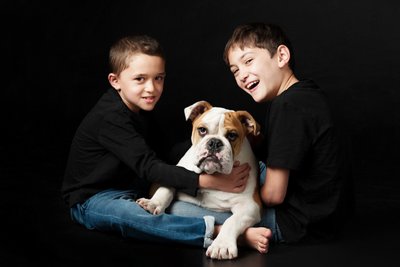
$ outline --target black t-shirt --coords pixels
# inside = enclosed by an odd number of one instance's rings
[[[286,242],[296,242],[307,236],[313,236],[326,237],[331,235],[340,221],[337,219],[345,203],[345,188],[349,174],[346,159],[342,155],[341,147],[326,97],[314,82],[308,80],[299,82],[293,85],[270,102],[269,110],[267,114],[265,127],[266,145],[265,149],[267,166],[289,169],[290,173],[287,193],[284,202],[276,207],[277,222]]]
[[[68,206],[72,206],[76,203],[82,203],[94,194],[109,188],[146,190],[150,182],[154,182],[167,186],[171,186],[191,195],[195,195],[198,187],[198,174],[177,166],[167,164],[158,157],[151,144],[161,140],[154,140],[154,138],[163,138],[162,134],[157,137],[156,130],[152,125],[152,121],[148,120],[149,116],[147,112],[134,113],[128,109],[115,89],[110,88],[99,100],[83,120],[78,128],[72,141],[61,191],[64,199]]]

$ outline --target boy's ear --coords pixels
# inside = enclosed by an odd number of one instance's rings
[[[110,84],[114,89],[118,90],[120,89],[119,80],[118,82],[118,77],[117,75],[113,73],[109,73],[108,78],[108,80]]]
[[[283,66],[288,65],[290,58],[290,52],[289,48],[285,45],[279,45],[277,49],[278,62],[278,66],[281,67],[285,67]]]

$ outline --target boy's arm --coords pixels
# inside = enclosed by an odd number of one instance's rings
[[[290,170],[281,168],[275,168],[267,167],[266,176],[265,182],[261,189],[261,197],[266,206],[272,206],[280,204],[283,202],[286,195],[289,177]]]

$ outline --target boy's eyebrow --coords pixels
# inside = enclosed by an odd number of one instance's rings
[[[150,74],[146,73],[139,73],[135,74],[135,76],[147,76]],[[165,77],[166,73],[167,72],[161,72],[156,74],[157,75],[164,75]]]
[[[240,56],[239,60],[242,60],[246,55],[247,57],[247,55],[252,53],[250,50],[249,52],[245,52],[244,54]],[[237,65],[231,64],[230,64],[229,66],[230,68]]]
[[[254,53],[250,51],[248,52],[246,52],[239,58],[242,59],[249,54],[250,54]]]

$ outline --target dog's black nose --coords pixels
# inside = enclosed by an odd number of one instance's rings
[[[211,138],[207,143],[207,149],[211,151],[216,152],[220,151],[222,146],[223,146],[223,144],[221,140],[216,138]]]

